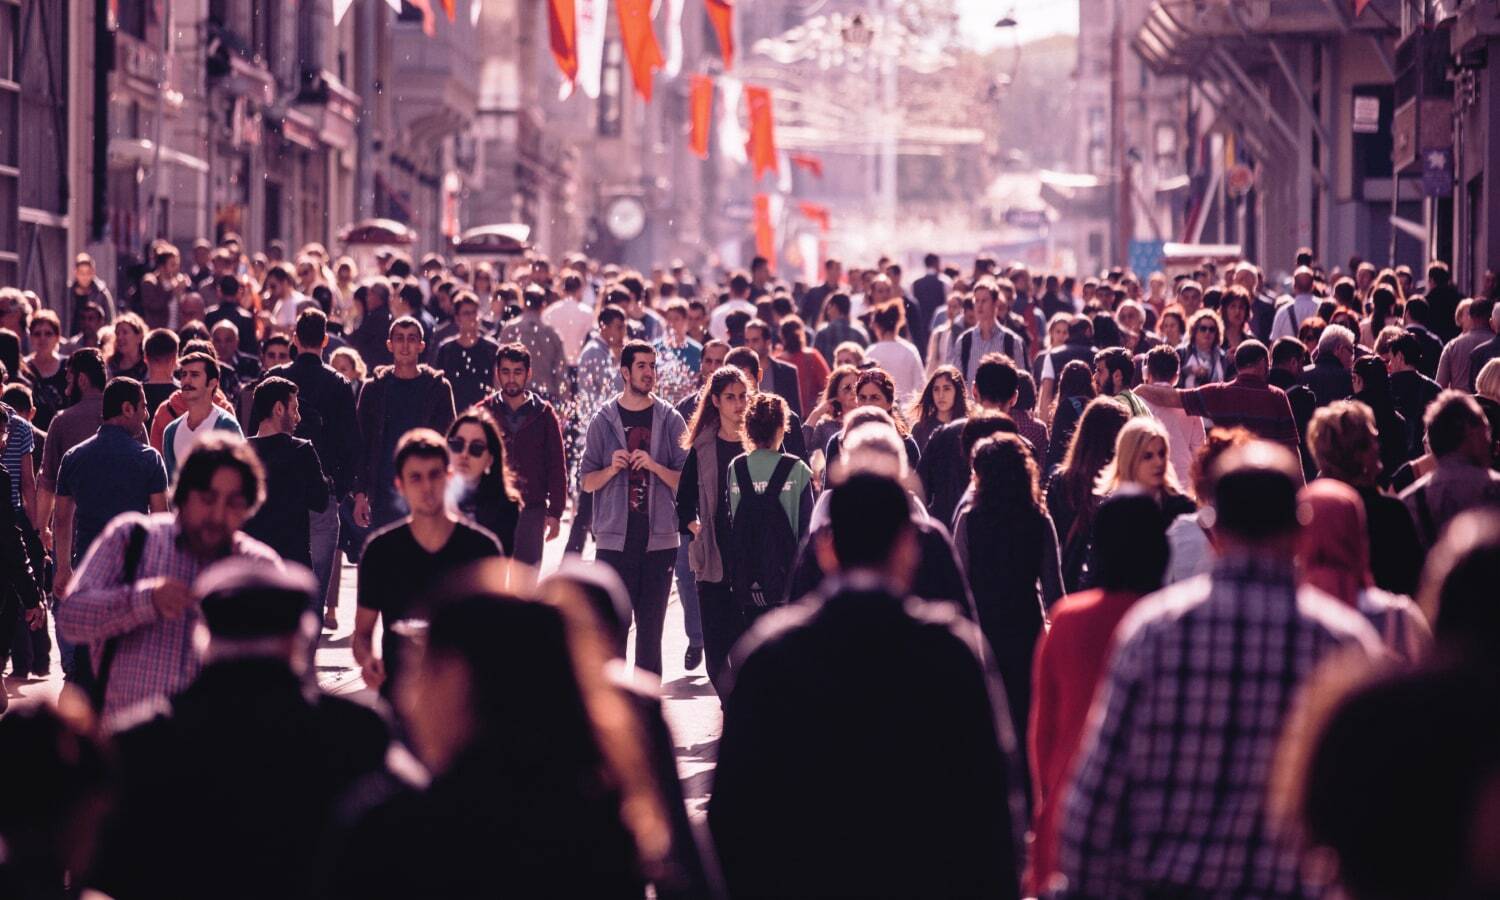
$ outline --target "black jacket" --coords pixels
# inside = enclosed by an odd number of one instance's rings
[[[917,472],[922,482],[929,516],[950,527],[958,504],[971,481],[971,468],[962,451],[962,430],[968,419],[960,419],[942,426],[934,432],[923,451],[917,467]]]
[[[271,659],[245,659],[210,664],[172,704],[170,713],[118,734],[120,790],[116,811],[102,833],[96,869],[84,882],[120,900],[211,896],[227,898],[314,897],[314,875],[339,800],[356,781],[382,769],[389,740],[386,725],[375,712],[346,700],[307,690],[285,663]]]
[[[1412,324],[1405,327],[1405,332],[1417,339],[1420,349],[1420,359],[1409,361],[1425,376],[1429,378],[1435,377],[1444,342],[1439,337],[1426,327],[1416,324]]]
[[[385,429],[385,408],[391,383],[397,378],[393,368],[383,368],[367,381],[359,400],[356,415],[362,442],[351,488],[354,493],[366,493],[380,470],[378,455],[387,451]],[[420,406],[427,418],[423,425],[444,435],[455,417],[452,389],[445,377],[435,370],[419,364],[416,378],[424,382],[423,399]]]
[[[730,896],[974,896],[1019,897],[1022,774],[1003,696],[992,669],[977,656],[975,627],[950,606],[896,597],[872,583],[839,587],[763,617],[735,650],[735,679],[727,699],[708,818]]]
[[[1407,458],[1414,458],[1424,453],[1425,424],[1424,418],[1426,407],[1441,391],[1440,386],[1429,377],[1415,370],[1404,370],[1390,375],[1389,380],[1390,392],[1396,408],[1406,420],[1409,441],[1407,452]]]
[[[1319,407],[1325,406],[1332,402],[1350,397],[1353,392],[1352,379],[1350,373],[1340,361],[1330,355],[1322,355],[1312,364],[1304,367],[1300,381],[1313,392]]]
[[[799,376],[797,368],[793,365],[773,358],[770,363],[774,370],[775,392],[786,401],[792,413],[799,417],[803,414],[800,397]]]
[[[271,369],[267,374],[286,378],[297,384],[301,419],[294,435],[312,442],[326,474],[332,481],[336,499],[344,497],[350,490],[361,445],[361,436],[355,413],[354,395],[347,380],[314,352],[300,354],[290,362]],[[258,422],[250,422],[250,434],[258,427]]]
[[[259,458],[266,473],[266,500],[243,528],[245,533],[267,544],[285,559],[312,567],[309,513],[323,512],[328,508],[330,488],[317,453],[310,441],[284,434],[263,437],[251,437],[248,442]]]
[[[941,276],[930,272],[912,282],[911,290],[919,313],[922,317],[924,324],[930,325],[936,313],[945,307],[947,292],[947,286]],[[925,351],[925,342],[921,347]]]
[[[946,528],[926,517],[914,516],[912,522],[917,531],[919,550],[919,561],[912,585],[912,592],[919,597],[953,603],[968,619],[978,621],[974,603],[956,551]],[[816,536],[822,529],[815,529],[801,543],[793,569],[788,594],[788,602],[803,597],[815,591],[825,578],[814,549]]]

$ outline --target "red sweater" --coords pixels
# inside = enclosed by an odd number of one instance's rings
[[[1112,639],[1116,626],[1141,595],[1133,593],[1096,590],[1084,591],[1064,598],[1051,609],[1051,628],[1041,636],[1035,656],[1029,732],[1031,774],[1035,797],[1033,828],[1034,841],[1024,885],[1028,896],[1044,895],[1049,880],[1057,870],[1061,819],[1066,800],[1065,794],[1096,690],[1112,654]]]

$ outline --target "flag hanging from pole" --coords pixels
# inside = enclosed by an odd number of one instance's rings
[[[789,156],[791,164],[806,171],[820,180],[823,176],[823,165],[821,159],[816,155],[805,153],[794,153]]]
[[[1371,0],[1353,0],[1353,11],[1354,17],[1358,18],[1362,13],[1366,7],[1370,4]]]
[[[681,72],[684,54],[682,21],[684,8],[684,0],[665,0],[665,52],[666,60],[663,71],[668,79],[676,79]]]
[[[607,27],[608,0],[574,0],[576,19],[576,45],[578,57],[578,86],[587,98],[596,99],[600,96],[603,57]]]
[[[456,0],[441,0],[441,4],[449,21],[455,22],[457,13],[456,4]]]
[[[747,150],[755,178],[759,180],[766,171],[776,173],[780,171],[775,144],[772,99],[770,89],[762,87],[746,86],[744,90],[749,111],[750,133]]]
[[[806,218],[817,224],[821,232],[826,233],[831,230],[831,217],[827,207],[813,202],[805,201],[799,203],[799,211]]]
[[[655,36],[651,16],[651,0],[616,0],[621,37],[636,90],[648,103],[652,99],[653,75],[665,62]]]
[[[766,259],[772,272],[776,269],[776,251],[775,234],[772,219],[770,196],[764,193],[757,193],[754,198],[753,206],[755,241],[757,255]]]
[[[725,71],[729,71],[732,67],[734,52],[733,27],[734,12],[732,0],[705,0],[708,17],[719,41]]]
[[[690,144],[693,153],[701,159],[707,159],[709,154],[709,141],[712,113],[712,105],[714,88],[712,79],[706,75],[696,74],[691,78],[690,97],[691,123]]]
[[[428,0],[409,0],[411,6],[420,11],[422,18],[422,28],[425,35],[432,37],[436,35],[436,17]]]
[[[571,83],[576,83],[579,67],[577,36],[577,19],[574,0],[549,0],[548,15],[550,46],[551,52],[565,79]]]

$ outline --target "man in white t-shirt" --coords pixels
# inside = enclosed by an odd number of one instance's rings
[[[1293,277],[1293,296],[1279,304],[1274,315],[1270,336],[1270,343],[1285,336],[1296,337],[1302,321],[1316,314],[1320,303],[1319,298],[1312,293],[1315,276],[1311,268],[1304,266],[1296,268]]]
[[[1191,485],[1190,470],[1196,449],[1206,441],[1205,429],[1202,418],[1190,415],[1180,408],[1166,407],[1142,398],[1154,417],[1160,422],[1168,434],[1169,446],[1169,461],[1179,484]],[[1144,373],[1147,383],[1175,387],[1178,378],[1179,358],[1175,348],[1159,344],[1145,355]]]
[[[297,316],[305,305],[312,302],[307,296],[297,291],[295,285],[295,276],[290,266],[285,263],[277,263],[267,271],[266,282],[272,307],[271,320],[276,327],[285,331],[291,331],[295,326]]]
[[[750,277],[740,270],[731,275],[729,282],[729,299],[713,309],[709,324],[709,333],[712,338],[720,340],[727,340],[728,336],[727,317],[737,311],[743,311],[753,318],[756,313],[756,307],[748,299],[751,287]]]
[[[542,322],[555,331],[561,340],[566,360],[570,365],[576,365],[580,354],[594,325],[595,314],[592,307],[581,300],[585,281],[577,271],[569,270],[563,276],[563,297],[546,307],[541,314]]]

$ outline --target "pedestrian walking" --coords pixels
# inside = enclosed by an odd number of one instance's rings
[[[44,545],[52,549],[55,531],[53,523],[58,472],[63,454],[96,433],[103,421],[103,392],[107,379],[102,355],[94,348],[84,348],[68,357],[66,367],[69,383],[67,394],[69,405],[57,414],[48,430],[48,439],[43,449],[42,463],[36,479],[37,493],[37,523]]]
[[[769,609],[784,602],[790,586],[790,574],[797,549],[808,532],[814,500],[812,472],[798,457],[781,451],[788,428],[789,412],[783,398],[759,391],[749,398],[743,414],[743,452],[728,464],[729,531],[735,599],[745,607],[749,624]]]
[[[310,441],[294,436],[301,419],[299,387],[288,379],[273,375],[264,378],[255,389],[252,417],[258,423],[257,433],[247,441],[260,460],[266,476],[265,500],[255,514],[244,526],[245,533],[260,540],[276,551],[283,559],[312,569],[311,517],[326,512],[329,506],[330,486],[315,448]],[[321,594],[316,609],[321,624],[323,611]]]
[[[457,324],[457,333],[439,346],[434,366],[443,373],[453,387],[455,410],[462,410],[482,402],[492,391],[499,343],[480,333],[480,305],[477,297],[471,291],[460,291],[453,300],[454,320]]]
[[[99,711],[106,729],[138,703],[172,697],[196,678],[201,661],[193,649],[192,635],[201,618],[200,597],[191,589],[195,578],[212,563],[230,555],[248,557],[274,569],[282,565],[274,551],[240,531],[264,497],[264,475],[253,452],[240,436],[218,432],[203,435],[182,460],[171,495],[175,513],[126,513],[113,519],[83,558],[56,614],[59,638],[77,644],[89,644],[96,664],[94,694],[102,699]]]
[[[1061,832],[1060,869],[1068,883],[1063,895],[1083,897],[1214,893],[1298,898],[1312,892],[1297,856],[1273,832],[1268,803],[1272,756],[1295,695],[1322,661],[1342,650],[1374,659],[1382,652],[1377,636],[1361,616],[1321,592],[1296,588],[1293,552],[1299,527],[1297,493],[1302,471],[1291,451],[1254,441],[1221,457],[1214,499],[1214,539],[1220,553],[1211,575],[1175,586],[1142,601],[1121,621],[1066,799]],[[1218,652],[1183,655],[1180,647],[1213,645]],[[1273,642],[1287,651],[1271,655],[1255,650]],[[1161,697],[1163,702],[1138,703],[1142,696]],[[1193,815],[1172,815],[1182,809],[1204,811]]]
[[[1071,438],[1067,452],[1046,490],[1047,507],[1056,529],[1062,556],[1062,566],[1065,590],[1071,594],[1081,589],[1086,568],[1093,513],[1097,500],[1095,489],[1100,474],[1114,457],[1118,436],[1130,418],[1124,407],[1108,398],[1098,397],[1089,402]]]
[[[358,608],[351,645],[366,685],[393,699],[403,663],[403,639],[397,626],[419,610],[420,599],[443,577],[472,562],[501,554],[497,539],[479,526],[462,522],[448,509],[450,458],[445,439],[438,432],[418,428],[403,435],[394,450],[394,485],[410,513],[370,535],[359,561],[357,588]],[[383,629],[380,653],[376,653],[373,640],[377,622]]]
[[[361,444],[351,487],[354,497],[354,520],[359,527],[379,528],[402,517],[406,511],[396,487],[395,452],[398,441],[409,431],[423,427],[443,434],[455,416],[452,387],[442,374],[420,362],[425,346],[421,323],[405,315],[390,323],[387,342],[393,365],[377,369],[361,393],[356,413]]]
[[[619,370],[626,389],[614,400],[604,405],[589,423],[580,470],[582,489],[594,495],[594,531],[598,545],[597,558],[619,572],[630,594],[636,625],[636,666],[657,674],[661,673],[660,645],[674,559],[679,542],[675,494],[687,451],[680,444],[685,425],[673,407],[653,395],[656,378],[654,351],[648,343],[632,341],[622,347]]]
[[[242,432],[234,414],[214,403],[220,380],[220,365],[210,354],[202,352],[189,352],[179,362],[179,396],[185,405],[185,411],[167,424],[163,432],[161,452],[167,467],[168,478],[172,478],[194,444],[209,432],[222,431],[239,436]]]
[[[563,444],[562,424],[552,404],[527,388],[530,381],[531,354],[522,344],[507,344],[500,348],[495,363],[495,375],[498,388],[485,402],[483,407],[500,425],[508,468],[514,474],[523,504],[515,528],[514,559],[529,565],[538,565],[543,558],[545,543],[558,537],[567,499],[566,457]]]
[[[708,818],[729,891],[734,896],[1020,896],[1020,783],[1003,695],[976,650],[977,635],[954,609],[918,602],[909,593],[919,551],[905,490],[890,479],[863,473],[832,489],[829,531],[817,538],[819,555],[833,575],[816,596],[767,618],[738,650],[734,688],[728,697]],[[802,749],[821,748],[811,765]]]
[[[533,358],[529,388],[551,402],[557,403],[567,399],[566,355],[559,334],[542,320],[542,312],[549,300],[549,290],[540,285],[532,284],[522,292],[523,308],[520,316],[503,327],[498,335],[501,344],[520,343],[529,350]]]
[[[472,407],[457,415],[446,436],[451,462],[451,475],[458,487],[454,493],[458,510],[464,517],[488,531],[498,540],[504,555],[513,558],[518,524],[522,510],[522,497],[515,485],[500,427],[485,409]]]
[[[1477,506],[1500,503],[1500,474],[1491,469],[1491,431],[1489,423],[1477,402],[1469,395],[1450,390],[1439,395],[1427,409],[1425,421],[1428,445],[1435,460],[1435,468],[1400,493],[1400,498],[1411,513],[1423,546],[1430,548],[1436,543],[1447,523],[1464,510]]]
[[[316,603],[319,585],[309,571],[296,565],[283,570],[234,557],[203,570],[192,586],[208,636],[199,671],[182,692],[154,716],[114,736],[120,782],[115,806],[101,831],[96,864],[76,876],[87,886],[116,898],[189,898],[208,892],[223,898],[315,898],[331,830],[341,812],[340,801],[354,784],[383,772],[389,741],[387,726],[373,710],[351,700],[306,690],[304,668],[317,627],[306,611]]]

